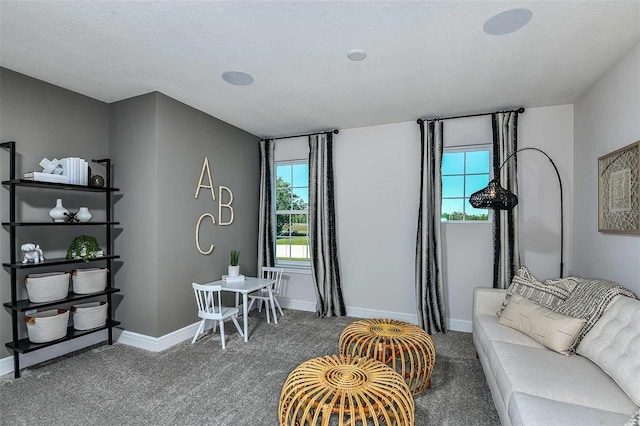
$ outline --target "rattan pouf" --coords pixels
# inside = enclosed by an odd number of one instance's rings
[[[400,374],[405,380],[413,395],[417,395],[430,386],[430,379],[435,363],[436,352],[433,342],[429,335],[422,329],[412,324],[400,321],[388,319],[366,319],[356,321],[345,328],[341,334],[339,342],[339,350],[342,355],[369,357],[380,361],[388,365]]]
[[[332,425],[346,426],[389,425],[403,426],[414,425],[415,409],[413,398],[409,389],[402,377],[389,367],[374,359],[333,355],[312,359],[301,364],[292,371],[283,386],[279,404],[279,417],[281,426]]]

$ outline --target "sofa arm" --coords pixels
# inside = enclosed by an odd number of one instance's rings
[[[506,297],[507,293],[507,289],[481,288],[474,288],[474,316],[479,315],[494,315],[499,309]]]

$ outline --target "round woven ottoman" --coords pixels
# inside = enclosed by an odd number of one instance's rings
[[[409,389],[403,379],[389,367],[373,359],[333,355],[312,359],[301,364],[292,371],[283,386],[279,404],[279,417],[281,426],[330,425],[348,426],[387,425],[414,425],[415,409],[413,398]]]
[[[430,386],[430,379],[435,363],[435,349],[432,339],[424,330],[412,324],[400,321],[388,319],[367,319],[356,321],[345,328],[341,334],[339,342],[339,350],[342,355],[368,357],[382,362],[388,365],[400,374],[405,380],[413,395],[417,395]]]

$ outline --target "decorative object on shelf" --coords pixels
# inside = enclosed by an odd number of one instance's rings
[[[44,261],[43,252],[38,244],[30,243],[26,243],[21,246],[21,250],[23,254],[22,263],[25,264],[30,262],[35,263],[40,263]]]
[[[89,185],[93,187],[103,187],[105,183],[105,181],[103,177],[99,175],[93,175],[90,180]]]
[[[239,259],[240,251],[232,250],[230,253],[230,264],[228,267],[228,276],[231,277],[238,276],[239,274]]]
[[[60,160],[63,170],[64,175],[68,176],[70,184],[81,185],[88,185],[89,177],[88,168],[89,170],[88,163],[86,160],[76,157],[68,157]]]
[[[41,160],[39,164],[43,169],[42,173],[58,175],[62,175],[63,171],[62,164],[61,166],[60,161],[56,158],[50,160],[45,157]]]
[[[607,233],[640,234],[640,140],[603,156],[598,158],[598,231]]]
[[[27,289],[27,293],[30,301],[34,303],[42,303],[59,300],[66,298],[69,290],[69,280],[70,274],[67,272],[48,272],[44,273],[30,274],[25,277],[25,285]]]
[[[77,218],[77,214],[79,213],[75,213],[69,212],[70,213],[65,213],[66,219],[65,218],[65,223],[77,223],[81,221]]]
[[[475,208],[491,208],[497,210],[512,210],[518,203],[518,197],[514,194],[502,187],[498,179],[494,179],[488,183],[487,187],[476,192],[470,196],[469,203]],[[498,170],[501,170],[504,165],[519,152],[527,150],[533,150],[542,153],[550,162],[556,173],[559,185],[560,209],[560,272],[559,276],[563,278],[564,240],[563,201],[563,191],[561,178],[557,167],[552,159],[543,151],[537,148],[531,147],[526,147],[517,150],[507,157],[500,166]]]
[[[44,343],[64,338],[67,333],[69,314],[67,309],[57,309],[40,312],[24,317],[27,328],[29,341],[33,343]]]
[[[89,294],[103,291],[106,288],[108,268],[88,268],[86,269],[77,269],[72,272],[72,284],[74,293],[79,294]]]
[[[62,204],[62,199],[57,199],[56,202],[56,206],[49,211],[49,215],[53,220],[55,222],[61,222],[59,223],[65,222],[66,216],[67,213],[68,215],[68,211]]]
[[[103,301],[98,301],[73,305],[71,309],[73,313],[73,327],[77,330],[89,330],[95,328],[104,326],[106,324],[108,303]]]
[[[90,222],[93,216],[90,212],[87,207],[80,207],[79,211],[76,213],[76,217],[79,221],[84,223],[89,222]]]
[[[75,238],[72,242],[67,251],[66,258],[69,259],[81,259],[88,263],[90,259],[93,259],[97,257],[101,257],[103,253],[99,246],[95,237],[86,235],[82,235]]]

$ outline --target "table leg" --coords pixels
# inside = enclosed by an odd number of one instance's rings
[[[268,289],[270,301],[270,303],[272,311],[275,324],[278,324],[275,305],[273,297],[271,285],[270,287],[269,285]]]
[[[244,341],[248,343],[248,295],[247,293],[243,293],[243,315],[244,337]]]

